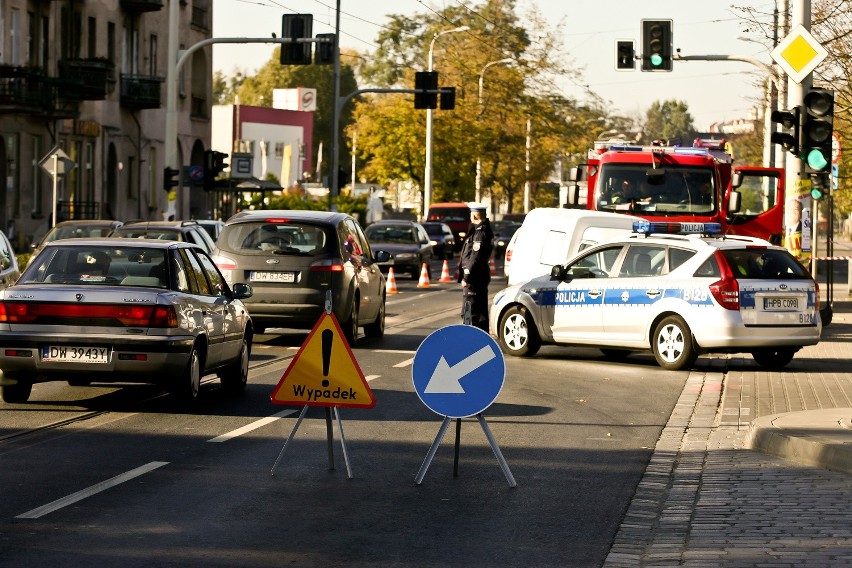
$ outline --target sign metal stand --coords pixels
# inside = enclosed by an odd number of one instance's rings
[[[332,408],[334,419],[337,423],[343,455],[349,479],[353,478],[349,454],[338,406],[362,407],[371,408],[375,405],[375,400],[332,312],[331,303],[331,291],[327,291],[324,313],[293,360],[271,396],[272,402],[280,404],[291,404],[297,402],[306,402],[292,430],[270,471],[274,477],[275,471],[307,412],[309,406],[324,406],[326,424],[329,470],[334,470]],[[288,397],[285,385],[288,378],[293,380],[293,395]],[[320,360],[323,379],[317,378],[318,365],[315,359]],[[369,399],[364,402],[357,401],[358,396]],[[332,367],[337,372],[331,373]],[[332,386],[332,379],[337,384]]]
[[[510,487],[516,487],[517,483],[482,413],[497,399],[505,377],[505,363],[499,348],[491,337],[481,329],[468,325],[456,325],[439,329],[424,340],[415,355],[412,376],[415,390],[423,403],[443,418],[439,431],[415,477],[415,484],[421,484],[450,425],[452,418],[456,420],[453,476],[458,477],[462,418],[475,415]],[[465,384],[460,383],[461,379],[465,379]]]

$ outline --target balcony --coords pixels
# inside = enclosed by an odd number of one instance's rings
[[[120,74],[120,102],[121,106],[133,109],[152,109],[161,107],[161,84],[164,78],[158,77],[136,75]]]
[[[163,0],[120,0],[120,4],[121,8],[128,12],[137,13],[160,11],[164,6]]]
[[[45,114],[51,105],[49,94],[45,87],[46,77],[41,69],[30,67],[7,65],[0,65],[0,113]]]
[[[90,58],[88,59],[64,59],[59,62],[59,76],[66,84],[65,91],[61,94],[68,99],[85,100],[104,100],[114,86],[114,63],[105,59]]]

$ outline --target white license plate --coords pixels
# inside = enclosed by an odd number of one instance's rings
[[[86,363],[103,364],[109,362],[109,348],[105,347],[46,346],[42,348],[42,360],[49,362],[63,362]]]
[[[293,283],[295,279],[295,274],[292,272],[270,272],[254,271],[250,273],[250,280],[254,282],[274,282]]]
[[[763,309],[766,311],[795,311],[799,310],[799,298],[771,297],[765,297],[763,300]]]

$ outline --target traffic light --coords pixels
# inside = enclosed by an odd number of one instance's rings
[[[173,188],[179,186],[179,181],[177,178],[180,172],[176,169],[169,167],[164,167],[164,177],[163,188],[166,192],[170,192]]]
[[[336,45],[336,34],[332,33],[324,33],[322,34],[317,34],[315,39],[322,40],[320,39],[330,40],[330,43],[324,42],[320,42],[316,43],[316,49],[315,64],[333,64]]]
[[[292,40],[312,38],[312,14],[284,14],[282,17],[282,38],[288,38]],[[280,53],[280,63],[284,65],[308,65],[312,63],[312,45],[309,41],[308,43],[291,43],[281,44]]]
[[[442,110],[453,110],[455,107],[456,87],[442,87],[440,95],[440,104],[439,108]]]
[[[641,20],[643,41],[642,48],[642,71],[672,71],[672,20],[646,20]]]
[[[224,161],[228,154],[212,150],[205,150],[204,163],[203,190],[207,192],[216,190],[216,179],[219,175],[229,164]]]
[[[799,155],[800,133],[800,125],[801,107],[797,106],[789,110],[774,110],[771,114],[771,122],[776,123],[781,125],[782,131],[772,132],[770,138],[772,143],[780,144],[786,150],[797,156]]]
[[[830,182],[829,173],[824,173],[822,174],[814,174],[810,176],[811,180],[811,191],[810,189],[811,197],[815,200],[819,200],[826,196],[829,192]]]
[[[811,174],[827,173],[830,169],[832,160],[833,120],[834,92],[826,89],[812,88],[804,97],[803,117],[800,136],[801,140],[802,158],[805,163],[805,172]]]
[[[438,93],[428,93],[424,91],[438,89],[438,72],[433,71],[427,72],[415,72],[415,88],[417,91],[414,98],[414,109],[435,109],[438,105]]]
[[[618,40],[616,43],[616,70],[635,70],[635,59],[634,42],[631,40]]]

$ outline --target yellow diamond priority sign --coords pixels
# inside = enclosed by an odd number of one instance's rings
[[[801,25],[797,25],[791,31],[770,54],[773,60],[779,64],[789,76],[797,83],[801,83],[827,55],[827,50]]]
[[[375,398],[343,334],[339,324],[333,314],[323,313],[292,361],[271,395],[271,401],[276,404],[289,404],[310,406],[333,407],[372,408],[376,403]]]

